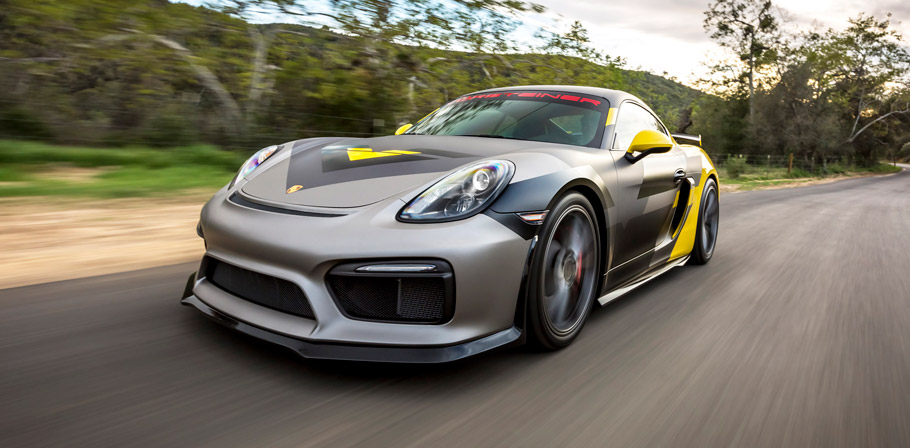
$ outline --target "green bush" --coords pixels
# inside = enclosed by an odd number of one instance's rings
[[[195,144],[199,142],[199,136],[197,130],[193,125],[191,120],[184,116],[174,114],[156,115],[147,123],[142,137],[145,142],[154,147],[165,147],[186,146]]]
[[[893,173],[901,171],[901,168],[888,163],[880,163],[880,164],[869,167],[866,170],[873,173]]]
[[[906,142],[901,148],[898,153],[898,158],[904,161],[910,162],[910,142]]]
[[[827,165],[826,174],[844,174],[849,170],[839,163],[832,163]]]
[[[808,171],[801,168],[795,167],[794,167],[788,177],[793,178],[803,178],[812,177],[812,174]]]
[[[746,173],[748,169],[748,166],[745,158],[734,157],[732,156],[727,159],[725,165],[726,173],[730,178],[735,179],[739,178],[741,175]]]
[[[31,139],[44,140],[52,138],[53,134],[52,130],[43,122],[39,116],[19,107],[13,107],[0,111],[0,135],[8,138],[10,137]]]

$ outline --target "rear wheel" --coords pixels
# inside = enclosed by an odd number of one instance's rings
[[[691,263],[699,265],[703,265],[709,262],[713,255],[717,239],[719,223],[719,207],[717,183],[713,178],[709,178],[704,187],[699,211],[695,242],[691,258]]]
[[[599,238],[594,210],[589,201],[582,194],[570,193],[560,199],[549,213],[540,233],[540,238],[533,258],[528,300],[528,325],[530,342],[540,348],[553,350],[568,346],[579,334],[590,311],[595,298],[599,266]]]

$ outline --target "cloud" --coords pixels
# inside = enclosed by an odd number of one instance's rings
[[[591,0],[544,0],[539,2],[548,7],[549,13],[564,15],[567,21],[581,20],[592,29],[633,30],[659,36],[665,36],[687,41],[698,42],[706,39],[702,28],[703,13],[707,3],[703,0],[680,0],[676,1],[660,0],[638,0],[619,2]]]
[[[704,13],[710,0],[633,0],[619,1],[597,0],[536,0],[548,8],[548,15],[554,18],[561,16],[567,23],[578,19],[588,29],[593,45],[611,55],[625,57],[632,68],[640,67],[658,74],[664,72],[690,83],[706,72],[701,62],[719,51],[703,28]],[[905,41],[910,40],[910,0],[779,0],[774,3],[788,13],[793,20],[793,25],[805,30],[814,24],[822,27],[845,28],[848,19],[862,12],[884,19],[886,12],[892,12],[894,27],[904,34]]]

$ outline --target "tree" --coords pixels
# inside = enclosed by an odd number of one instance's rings
[[[879,126],[902,115],[910,114],[910,106],[906,98],[899,98],[895,86],[908,85],[907,73],[910,68],[910,54],[902,44],[903,36],[891,27],[890,14],[883,20],[861,14],[849,20],[849,26],[844,30],[830,29],[822,35],[811,35],[808,40],[814,44],[805,48],[806,58],[817,66],[816,84],[840,109],[842,116],[848,121],[843,128],[847,131],[840,133],[843,142],[852,146],[863,163],[870,164],[875,162],[873,152],[876,145],[873,130],[887,131]]]
[[[305,19],[317,16],[328,21],[330,27],[352,38],[361,48],[361,60],[376,78],[403,80],[408,82],[409,114],[416,111],[415,90],[419,88],[429,92],[443,84],[451,72],[441,68],[446,57],[419,57],[425,48],[469,50],[472,54],[457,62],[459,66],[474,65],[491,85],[495,70],[488,66],[492,59],[507,65],[499,54],[519,48],[511,34],[521,22],[518,16],[525,13],[541,13],[546,9],[536,3],[514,0],[331,0],[332,11],[315,13],[307,8],[305,3],[292,0],[261,0],[257,3],[268,3],[274,5],[284,14]]]
[[[545,39],[545,43],[541,49],[544,52],[550,54],[559,54],[569,56],[578,57],[593,62],[598,63],[611,62],[600,52],[591,46],[587,31],[581,22],[576,20],[570,25],[568,29],[562,32],[544,31],[539,32],[537,37],[541,39]]]
[[[805,161],[808,168],[813,169],[817,160],[821,162],[822,169],[827,169],[827,161],[835,155],[839,148],[839,130],[842,126],[836,107],[826,92],[819,92],[814,89],[813,68],[810,63],[803,62],[789,66],[775,86],[767,91],[757,95],[755,102],[756,114],[753,120],[754,135],[759,136],[762,153],[791,154]]]
[[[908,142],[904,144],[903,145],[898,152],[897,158],[898,156],[902,161],[909,162],[910,162],[910,142]]]
[[[814,31],[791,35],[777,42],[776,56],[764,88],[754,93],[752,101],[751,140],[752,152],[763,154],[793,154],[805,162],[805,167],[812,169],[819,165],[825,170],[829,160],[848,158],[867,165],[877,162],[873,152],[885,147],[892,151],[902,143],[901,119],[910,119],[909,97],[896,89],[905,79],[910,62],[906,50],[900,47],[901,36],[890,30],[888,20],[880,21],[860,14],[845,30]]]
[[[774,59],[776,35],[779,29],[779,23],[774,14],[773,3],[769,0],[715,0],[705,13],[704,27],[711,37],[721,46],[735,51],[738,58],[745,64],[744,75],[747,81],[750,119],[754,114],[755,79],[758,70]]]
[[[860,15],[849,20],[850,26],[842,32],[829,31],[824,40],[823,49],[833,61],[832,67],[834,71],[832,79],[843,92],[843,97],[851,106],[853,122],[847,142],[852,143],[871,125],[896,113],[908,113],[906,104],[901,108],[893,108],[886,113],[881,113],[866,117],[871,106],[882,103],[888,84],[898,82],[910,69],[910,53],[901,45],[902,35],[890,27],[890,13],[885,20],[880,21],[871,16]],[[860,126],[864,118],[869,118],[868,124]]]
[[[712,154],[743,154],[748,140],[745,132],[748,103],[744,98],[723,98],[712,95],[704,95],[695,100],[693,104],[691,118],[693,125],[686,131],[701,135],[706,149]]]

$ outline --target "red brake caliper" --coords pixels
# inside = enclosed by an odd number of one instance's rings
[[[577,285],[581,280],[582,268],[583,252],[581,251],[580,250],[578,255],[577,262],[577,269],[575,281]]]

